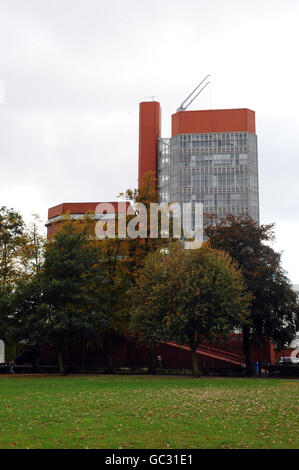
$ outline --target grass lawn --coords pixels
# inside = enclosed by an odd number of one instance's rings
[[[0,448],[133,448],[137,449],[148,448],[176,449],[189,448],[298,448],[299,442],[298,402],[299,392],[299,380],[224,378],[202,378],[126,376],[70,376],[66,377],[32,376],[0,376]]]

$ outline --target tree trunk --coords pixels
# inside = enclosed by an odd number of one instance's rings
[[[58,358],[59,368],[61,375],[66,375],[66,372],[64,364],[63,357],[62,349],[59,349],[58,354]]]
[[[258,360],[259,377],[262,377],[262,364],[260,358]]]
[[[154,374],[156,373],[155,360],[154,349],[154,345],[152,345],[147,348],[148,350],[148,374]]]
[[[39,354],[39,349],[38,345],[34,347],[34,349],[32,359],[32,373],[36,373],[38,368]]]
[[[200,377],[200,371],[199,367],[198,358],[196,351],[196,346],[191,346],[190,348],[192,356],[192,361],[193,373],[194,377]]]
[[[68,352],[68,363],[66,368],[65,366],[65,370],[69,373],[75,373],[77,372],[78,362],[78,352],[77,348],[78,346],[76,340],[69,345]]]
[[[106,368],[105,372],[108,373],[113,373],[113,340],[111,336],[109,335],[106,340],[106,355],[105,353],[106,359]]]
[[[85,361],[86,345],[86,341],[84,337],[82,337],[82,344],[81,342],[82,346],[81,359],[81,371],[83,372],[85,368]]]
[[[249,377],[253,375],[250,349],[250,331],[248,326],[244,326],[243,329],[243,343],[244,353],[246,364],[246,372],[248,377]]]

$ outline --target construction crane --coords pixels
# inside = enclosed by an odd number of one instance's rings
[[[181,111],[185,111],[190,105],[197,97],[206,87],[210,82],[205,83],[205,84],[198,92],[195,96],[193,96],[194,94],[198,89],[207,79],[211,75],[207,75],[196,87],[181,104],[179,108],[178,107],[177,112]],[[191,99],[187,104],[185,103],[190,99]]]

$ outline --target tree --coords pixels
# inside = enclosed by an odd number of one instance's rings
[[[0,283],[3,288],[12,288],[15,281],[20,278],[23,272],[22,266],[20,262],[21,252],[26,243],[25,230],[25,225],[22,217],[19,213],[12,209],[2,206],[0,209]]]
[[[107,239],[96,242],[97,256],[97,260],[93,270],[93,293],[98,299],[102,298],[101,303],[101,316],[102,320],[99,341],[105,353],[106,372],[112,372],[113,368],[113,355],[115,343],[125,336],[128,324],[127,291],[130,286],[130,280],[128,276],[128,260],[125,240],[117,238]]]
[[[124,337],[128,326],[127,291],[130,286],[128,247],[128,240],[117,237],[118,231],[118,219],[115,220],[116,229],[114,238],[97,239],[95,231],[95,223],[93,214],[86,214],[84,218],[76,222],[82,231],[88,238],[90,246],[93,248],[95,256],[95,262],[90,272],[89,281],[89,286],[91,294],[96,298],[100,307],[100,327],[97,333],[96,344],[104,350],[105,354],[105,362],[106,372],[113,372],[113,355],[115,343]]]
[[[51,309],[51,315],[48,321],[49,338],[57,349],[59,366],[62,374],[65,370],[63,360],[63,349],[83,337],[93,337],[96,333],[101,322],[100,314],[101,308],[101,299],[95,297],[91,289],[93,278],[92,267],[96,264],[97,254],[95,248],[84,233],[77,228],[75,224],[69,221],[56,234],[53,241],[48,244],[46,249],[43,276],[44,293],[46,301]]]
[[[131,315],[131,327],[132,331],[139,334],[139,339],[149,345],[160,340],[166,341],[174,338],[179,343],[188,345],[192,355],[193,372],[195,376],[199,376],[199,368],[196,350],[203,340],[214,341],[227,336],[235,327],[246,323],[247,314],[251,297],[246,291],[241,273],[229,256],[221,251],[212,249],[206,242],[199,250],[184,250],[179,243],[174,243],[166,249],[159,249],[148,255],[143,268],[131,293],[132,308]]]
[[[265,243],[274,240],[273,224],[259,226],[254,220],[248,217],[244,218],[229,215],[215,223],[206,227],[205,232],[214,248],[224,250],[237,262],[242,272],[247,286],[253,297],[250,313],[249,324],[243,327],[243,342],[248,374],[251,370],[251,356],[250,349],[252,343],[260,342],[273,341],[279,349],[294,337],[298,312],[298,307],[296,303],[296,296],[284,271],[281,266],[281,256]]]
[[[127,275],[130,287],[134,286],[140,271],[143,267],[149,253],[154,252],[160,248],[167,247],[173,241],[172,232],[173,223],[171,216],[169,222],[169,237],[161,237],[161,213],[158,217],[158,238],[150,238],[150,231],[151,222],[150,213],[150,207],[151,203],[160,203],[160,196],[157,187],[157,179],[154,172],[151,171],[144,174],[141,181],[138,189],[129,189],[119,195],[124,197],[131,202],[133,206],[140,203],[145,206],[147,213],[146,237],[133,239],[127,238],[125,243],[126,249],[126,259]],[[146,343],[148,348],[149,368],[149,373],[153,373],[155,368],[154,353],[154,343]],[[131,300],[129,296],[124,297],[124,305],[125,306],[128,316],[131,308],[130,304]],[[127,216],[127,223],[131,220],[133,216]]]
[[[170,228],[168,237],[161,237],[161,217],[159,214],[158,223],[158,236],[155,238],[151,238],[150,233],[151,220],[150,215],[150,207],[151,203],[159,203],[160,197],[157,188],[157,180],[155,176],[155,173],[150,171],[144,174],[139,189],[127,189],[125,193],[121,193],[120,196],[124,196],[127,200],[131,201],[132,205],[141,203],[145,206],[147,213],[147,224],[145,232],[147,236],[134,239],[127,239],[127,247],[128,255],[130,258],[130,265],[131,269],[130,274],[134,274],[140,268],[143,266],[143,262],[149,252],[153,252],[159,247],[167,246],[172,239],[172,221],[170,217]],[[128,216],[127,223],[131,220],[133,216]]]
[[[37,274],[29,278],[20,279],[16,284],[15,288],[6,298],[6,302],[2,304],[2,316],[6,318],[6,339],[17,342],[24,341],[35,344],[49,341],[49,327],[52,310],[51,305],[48,304],[45,294],[45,289],[44,280],[41,274]]]
[[[10,304],[10,294],[13,290],[17,282],[23,277],[25,272],[22,260],[23,251],[26,244],[25,224],[21,215],[13,209],[2,206],[0,209],[0,337],[6,341],[6,346],[14,348],[15,344],[7,344],[8,338],[8,308]]]
[[[24,270],[26,276],[30,276],[34,275],[39,272],[42,268],[44,255],[44,250],[46,239],[44,233],[44,227],[42,222],[38,214],[33,214],[33,221],[26,227],[25,231],[25,235],[26,239],[20,255]]]
[[[12,290],[0,293],[0,335],[5,341],[12,355],[11,358],[15,357],[16,350],[16,346],[22,342],[34,346],[35,353],[32,357],[32,367],[36,366],[37,354],[40,343],[47,343],[49,339],[49,321],[51,317],[51,306],[47,303],[44,293],[44,285],[41,273],[38,273],[29,277],[25,276],[17,280]]]
[[[60,370],[63,375],[67,369],[64,363],[64,352],[70,351],[81,342],[84,355],[86,341],[100,341],[107,326],[110,296],[104,274],[98,267],[101,255],[90,234],[89,220],[87,224],[81,221],[77,223],[66,219],[60,226],[53,239],[46,245],[44,261],[32,276],[26,276],[15,283],[14,289],[5,296],[0,296],[0,326],[5,323],[5,337],[10,340],[18,341],[25,340],[33,344],[50,343],[56,348]]]
[[[10,300],[10,291],[4,286],[0,284],[0,338],[7,342],[8,334],[8,327],[10,308],[9,310]]]

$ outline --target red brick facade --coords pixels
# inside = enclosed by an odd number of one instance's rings
[[[48,212],[47,233],[47,239],[51,238],[55,233],[57,229],[57,218],[62,217],[65,215],[76,216],[82,215],[82,218],[86,213],[90,213],[94,214],[98,205],[104,202],[75,202],[73,203],[63,203],[53,207],[49,208]],[[123,212],[127,211],[130,204],[129,202],[123,202],[121,203],[113,201],[114,202],[105,202],[105,204],[111,204],[114,209],[114,213]]]

